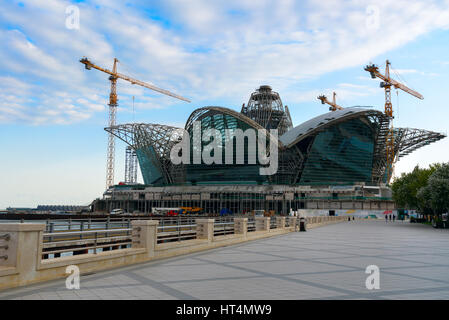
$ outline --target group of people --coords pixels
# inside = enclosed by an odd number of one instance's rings
[[[385,219],[387,223],[389,219],[390,223],[392,221],[394,222],[396,218],[397,217],[393,214],[388,214],[390,215],[385,215]]]

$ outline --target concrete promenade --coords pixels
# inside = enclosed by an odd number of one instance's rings
[[[293,233],[168,259],[134,265],[80,277],[81,290],[69,290],[65,288],[65,280],[58,280],[0,292],[0,299],[216,299],[434,299],[449,299],[449,231],[406,222],[364,221],[354,221],[330,225],[304,232]],[[368,265],[377,265],[380,269],[380,290],[368,290],[365,286],[366,275],[365,270]]]

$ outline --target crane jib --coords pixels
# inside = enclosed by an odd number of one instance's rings
[[[102,68],[94,64],[89,60],[87,58],[83,58],[79,61],[84,64],[85,64],[86,69],[89,69],[94,68],[105,73],[109,74],[115,78],[119,78],[132,83],[130,84],[136,84],[147,88],[154,91],[185,101],[190,103],[191,101],[188,99],[176,94],[164,89],[159,88],[155,86],[136,79],[134,79],[128,76],[108,70],[109,69]]]

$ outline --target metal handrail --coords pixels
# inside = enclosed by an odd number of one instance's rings
[[[157,242],[160,243],[167,241],[175,240],[179,241],[196,238],[196,232],[197,224],[180,224],[178,219],[178,224],[174,225],[166,225],[158,226],[157,237]],[[171,230],[169,231],[163,231],[165,230]]]
[[[179,225],[170,225],[158,226],[158,230],[162,229],[179,228],[195,227],[198,225],[194,224],[190,225],[185,225],[181,224]]]
[[[247,230],[247,232],[251,232],[256,231],[256,221],[248,221],[247,226],[246,224]]]
[[[42,255],[48,259],[48,254],[58,254],[66,252],[74,252],[72,253],[93,249],[95,254],[97,253],[97,249],[111,247],[132,245],[132,235],[129,233],[133,231],[133,228],[123,228],[121,229],[106,229],[98,230],[76,231],[57,232],[49,233],[44,233],[43,236],[50,239],[50,241],[43,243],[43,249],[50,249],[42,252]],[[70,239],[66,239],[54,241],[52,240],[61,236],[70,237]],[[81,236],[84,235],[87,237],[77,239],[76,236]],[[76,239],[72,239],[74,235]],[[57,249],[50,250],[55,247]],[[99,235],[104,235],[100,237]]]
[[[74,235],[86,234],[105,233],[111,233],[123,231],[123,232],[127,231],[131,231],[134,229],[130,228],[123,228],[121,229],[107,229],[79,231],[56,232],[50,233],[43,233],[44,237],[49,236],[55,236]]]
[[[94,253],[96,254],[96,249],[101,248],[111,247],[111,244],[109,244],[97,245],[96,242],[94,246],[83,247],[81,248],[69,248],[65,249],[53,250],[43,252],[43,254],[51,254],[68,252],[72,252],[84,250],[94,249],[95,251]],[[126,242],[122,242],[116,245],[127,245],[132,243],[132,241],[128,241]]]
[[[214,236],[225,235],[229,234],[233,234],[235,232],[234,227],[234,222],[217,222],[219,223],[214,223]],[[217,226],[222,228],[216,228]],[[229,226],[232,226],[230,229]]]
[[[78,239],[74,240],[66,240],[50,242],[43,243],[43,248],[50,248],[56,245],[68,245],[75,244],[82,245],[91,243],[93,241],[107,242],[109,241],[124,240],[131,239],[131,235],[125,235],[121,236],[115,236],[96,238],[95,237],[82,239],[82,240]]]

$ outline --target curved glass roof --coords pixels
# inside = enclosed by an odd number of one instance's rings
[[[379,114],[383,114],[379,111],[375,110],[370,107],[360,107],[352,107],[330,112],[320,115],[305,122],[295,127],[282,135],[279,139],[284,146],[288,147],[297,142],[307,135],[309,133],[314,131],[320,127],[353,115],[366,113],[367,112],[378,112]]]

